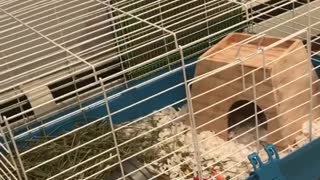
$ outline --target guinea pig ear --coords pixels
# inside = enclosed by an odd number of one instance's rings
[[[234,131],[230,131],[228,134],[228,140],[229,140],[235,137],[235,132]]]

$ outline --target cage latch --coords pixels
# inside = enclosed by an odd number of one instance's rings
[[[264,163],[261,160],[260,156],[256,152],[249,155],[248,158],[253,167],[254,171],[252,172],[247,180],[286,180],[286,179],[281,173],[279,163],[279,155],[277,150],[274,145],[270,144],[265,146],[264,149],[266,152],[268,156],[268,161]]]

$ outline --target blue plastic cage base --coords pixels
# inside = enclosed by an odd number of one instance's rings
[[[172,87],[184,81],[182,70],[176,71],[149,83],[144,82],[168,72],[168,70],[162,70],[150,76],[137,80],[132,81],[128,84],[129,88],[137,86],[129,91],[123,93],[109,101],[111,112],[117,111],[128,106]],[[87,109],[59,122],[29,134],[23,138],[18,135],[26,131],[26,129],[19,129],[14,133],[19,136],[18,140],[25,140],[29,138],[48,136],[56,136],[64,132],[66,132],[76,128],[76,124],[81,124],[93,121],[93,120],[107,116],[103,95],[82,103],[83,107],[91,105],[95,103],[100,103],[99,105]],[[184,84],[181,85],[166,92],[158,96],[136,105],[112,116],[114,124],[117,124],[133,120],[146,115],[152,112],[179,101],[183,101],[186,97]],[[79,111],[79,107],[74,107],[65,110],[61,113],[57,114],[39,122],[35,122],[28,127],[30,128],[37,127],[43,123],[47,123],[76,111]],[[187,75],[189,79],[194,77],[195,65],[187,67]],[[316,67],[320,66],[320,56],[313,56],[312,64]],[[117,93],[124,91],[126,87],[121,87],[107,94],[109,97]],[[186,63],[190,63],[194,62],[198,59],[198,55],[186,60]],[[320,68],[315,70],[320,78]],[[182,106],[183,102],[175,105],[175,107]]]
[[[118,93],[122,94],[118,96],[109,99],[109,104],[111,112],[115,112],[142,100],[149,99],[141,103],[139,103],[121,112],[112,115],[113,124],[118,124],[134,120],[147,115],[155,111],[165,107],[171,104],[175,104],[174,107],[178,108],[184,104],[186,100],[185,86],[184,81],[183,71],[177,64],[170,73],[165,74],[169,70],[163,70],[149,76],[128,83],[128,87],[129,91],[122,93],[125,90],[125,86],[108,93],[108,98]],[[18,129],[15,133],[16,137],[16,141],[20,148],[24,148],[28,146],[28,140],[40,137],[54,137],[77,128],[77,126],[90,122],[100,118],[105,118],[107,115],[106,107],[103,95],[82,103],[83,107],[91,105],[95,103],[97,105],[77,113],[74,115],[62,120],[33,131],[26,134],[26,129]],[[52,122],[52,121],[79,110],[79,106],[64,110],[63,112],[46,119],[41,122],[35,122],[29,126],[35,128],[44,123]],[[194,77],[195,69],[195,65],[191,65],[186,68],[187,78],[189,79]],[[192,63],[198,59],[198,55],[194,57],[186,60],[186,64]],[[167,91],[157,96],[150,98],[152,96],[166,90]],[[156,80],[148,81],[156,77]]]
[[[320,160],[319,156],[320,148],[320,138],[317,138],[299,149],[297,151],[293,152],[282,159],[279,159],[278,153],[276,149],[273,145],[269,145],[264,148],[269,158],[267,162],[262,163],[258,154],[254,153],[248,156],[248,158],[253,166],[254,167],[254,171],[247,180],[320,180]]]
[[[114,123],[121,123],[133,120],[165,107],[171,104],[181,101],[174,107],[180,107],[185,101],[186,97],[184,83],[170,90],[167,89],[184,82],[182,69],[166,75],[163,75],[167,70],[163,70],[153,75],[137,80],[133,81],[129,84],[129,88],[137,86],[129,91],[123,93],[109,101],[111,112],[117,111],[139,101],[166,90],[168,91],[162,94],[112,116]],[[252,154],[248,157],[256,169],[247,180],[320,180],[320,157],[318,160],[318,152],[320,152],[320,137],[310,143],[282,159],[278,159],[277,151],[273,145],[269,145],[265,149],[269,156],[269,161],[265,163],[260,162],[258,154]],[[18,136],[17,143],[20,148],[24,148],[29,144],[25,143],[30,139],[34,139],[38,137],[49,136],[57,136],[65,132],[68,132],[76,128],[77,124],[82,124],[90,122],[99,118],[103,118],[107,115],[103,95],[82,103],[84,107],[98,102],[102,102],[98,105],[61,121],[28,134],[22,135],[27,129],[21,129],[15,132]],[[79,110],[78,106],[66,110],[63,112],[44,120],[43,122],[50,122],[75,111]],[[187,75],[189,79],[194,77],[195,65],[187,67]],[[317,55],[312,58],[312,63],[314,67],[320,66],[320,56]],[[126,89],[123,87],[107,94],[109,97],[117,93],[121,92]],[[198,58],[197,56],[185,61],[189,63],[196,61]],[[149,83],[144,82],[162,75],[164,76]],[[40,126],[40,122],[36,122],[31,125],[35,127]],[[319,78],[320,76],[320,68],[315,70]],[[85,121],[84,116],[88,119]]]

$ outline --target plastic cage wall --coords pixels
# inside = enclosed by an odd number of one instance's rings
[[[316,75],[318,62],[319,1],[251,1],[211,0],[159,0],[155,1],[143,0],[134,1],[128,0],[76,0],[38,1],[2,0],[0,4],[0,63],[0,136],[0,179],[145,179],[222,179],[245,179],[252,169],[247,157],[250,153],[263,151],[262,143],[273,143],[281,149],[281,157],[296,150],[318,135],[318,80]],[[271,50],[289,42],[297,42],[292,50],[280,56],[272,56],[271,65],[263,62],[264,57],[269,57]],[[218,62],[220,58],[227,57],[228,63],[224,65],[205,65],[202,70],[200,65],[212,57]],[[296,131],[282,133],[279,139],[269,138],[291,124],[299,124]],[[288,122],[279,118],[300,108],[304,110]],[[249,38],[222,44],[231,35],[248,35]],[[274,66],[270,72],[268,66],[280,63],[287,56],[297,58],[284,66]],[[251,94],[227,107],[222,104],[236,96],[243,97],[249,90]],[[233,94],[216,101],[214,91],[228,92],[233,89]],[[279,92],[280,102],[262,98],[273,92]],[[228,110],[218,116],[208,110],[223,106]],[[271,91],[259,91],[259,84],[269,84],[273,81]],[[281,79],[296,74],[296,69],[300,69],[300,77],[289,78],[291,82]],[[266,112],[273,108],[280,108],[276,115],[271,117]],[[204,80],[218,76],[227,81],[215,80],[216,84]],[[216,123],[223,117],[227,118],[228,123]],[[231,57],[226,55],[236,47],[236,53]],[[197,105],[200,98],[205,98],[205,104]],[[233,82],[240,82],[239,87],[229,86]],[[258,77],[255,72],[262,72],[267,76]],[[281,126],[273,126],[271,122],[282,122]],[[269,43],[264,43],[267,38],[277,39]],[[244,47],[253,46],[248,54]],[[302,85],[286,86],[302,81]],[[214,46],[219,50],[209,53]],[[296,56],[295,52],[302,52],[302,56]],[[254,67],[248,62],[258,62]],[[240,66],[240,71],[232,69]]]

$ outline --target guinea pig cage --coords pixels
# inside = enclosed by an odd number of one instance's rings
[[[143,180],[147,179],[170,180],[225,180],[229,179],[250,180],[315,180],[320,178],[318,152],[320,148],[320,85],[319,81],[320,73],[320,0],[0,0],[0,180],[117,180]]]

